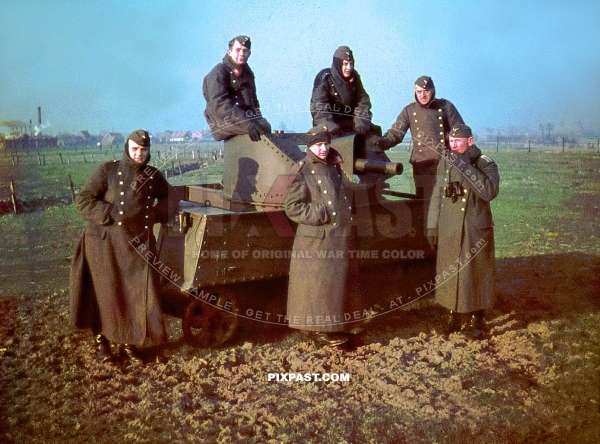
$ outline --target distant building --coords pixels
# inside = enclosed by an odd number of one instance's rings
[[[169,142],[174,143],[178,143],[187,142],[191,140],[192,136],[190,131],[173,131],[171,135]]]
[[[101,145],[103,147],[111,147],[117,145],[123,145],[125,141],[125,140],[122,134],[114,132],[109,132],[102,138]]]
[[[157,143],[164,144],[169,143],[173,131],[168,130],[161,133],[156,136],[157,142]]]
[[[192,131],[191,138],[193,140],[201,140],[204,136],[204,134],[202,130],[197,130],[193,132]]]

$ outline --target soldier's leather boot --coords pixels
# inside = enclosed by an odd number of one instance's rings
[[[482,339],[485,333],[484,311],[480,310],[473,313],[470,318],[467,326],[464,333],[465,337],[470,339],[477,340]]]
[[[461,327],[461,320],[460,315],[452,310],[450,310],[443,328],[444,333],[448,335],[452,333],[460,331]]]
[[[98,334],[94,336],[94,340],[96,348],[96,355],[98,362],[103,363],[112,362],[116,359],[112,353],[109,341],[107,339],[103,334]]]
[[[143,363],[144,361],[140,355],[137,349],[134,345],[128,344],[120,344],[120,355],[132,363]]]

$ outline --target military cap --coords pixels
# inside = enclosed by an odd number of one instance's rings
[[[150,137],[147,131],[140,129],[134,131],[129,135],[127,139],[133,141],[139,145],[145,147],[150,147]]]
[[[331,142],[331,137],[329,133],[320,128],[316,127],[308,131],[307,138],[307,148],[318,143],[324,142],[329,143]]]
[[[343,61],[354,61],[354,59],[352,51],[348,46],[341,46],[336,49],[336,50],[333,57],[339,59]]]
[[[451,130],[449,134],[450,137],[457,138],[468,138],[473,136],[472,133],[471,128],[465,124],[456,124]]]
[[[428,76],[421,76],[415,81],[415,85],[416,85],[426,90],[433,90],[435,87],[432,78]]]
[[[243,46],[249,49],[251,49],[251,41],[249,37],[244,35],[240,35],[230,40],[229,45],[230,49],[233,46],[235,41],[237,41]]]

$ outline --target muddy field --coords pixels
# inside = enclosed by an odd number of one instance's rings
[[[45,196],[37,211],[0,216],[0,316],[0,443],[87,443],[248,442],[271,443],[600,443],[600,155],[593,152],[565,153],[491,152],[499,165],[502,180],[500,195],[493,204],[497,247],[497,304],[487,317],[491,334],[482,341],[468,341],[458,333],[445,337],[439,333],[444,313],[427,297],[401,309],[374,318],[348,348],[318,347],[301,334],[283,327],[244,321],[232,341],[217,349],[196,349],[184,344],[179,317],[166,316],[170,340],[165,350],[145,349],[146,365],[96,364],[89,333],[68,327],[68,262],[84,225],[63,195]],[[418,282],[423,264],[409,264],[404,268],[379,270],[374,278],[382,287],[370,287],[368,298],[390,299],[397,283]],[[269,381],[269,374],[349,375],[349,381]],[[285,294],[261,302],[281,308]],[[4,162],[2,174],[23,175]]]

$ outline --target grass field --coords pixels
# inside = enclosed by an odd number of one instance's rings
[[[0,442],[156,443],[161,442],[449,443],[598,443],[600,438],[600,157],[594,150],[574,151],[486,151],[498,164],[501,178],[500,195],[491,203],[495,222],[498,303],[488,316],[491,338],[471,343],[456,335],[445,337],[438,333],[443,313],[428,299],[374,322],[353,351],[319,348],[287,329],[271,331],[242,330],[230,344],[218,349],[192,349],[181,340],[180,319],[167,317],[170,341],[165,353],[169,362],[131,368],[98,366],[91,351],[91,335],[68,327],[68,283],[69,261],[84,224],[70,203],[69,173],[78,189],[95,165],[91,163],[37,165],[37,157],[13,166],[10,156],[0,156],[0,182],[14,180],[25,211],[17,216],[6,211],[0,218],[0,307],[3,318],[0,328]],[[268,372],[349,373],[351,382],[267,382]],[[219,163],[171,179],[174,183],[213,182],[220,177]],[[393,181],[404,191],[412,192],[410,171]],[[389,157],[408,166],[408,152],[397,149]]]

